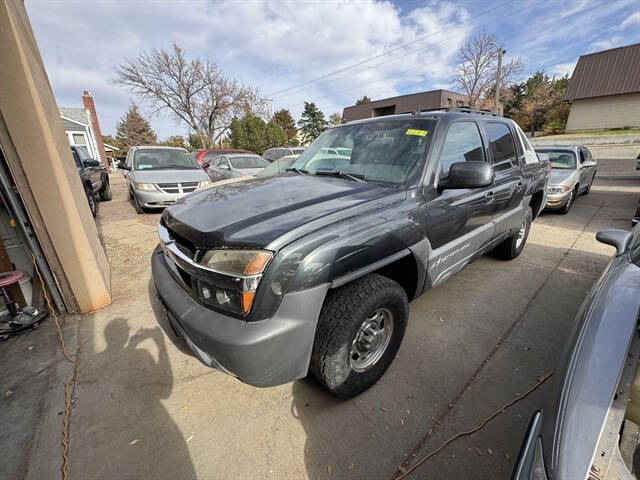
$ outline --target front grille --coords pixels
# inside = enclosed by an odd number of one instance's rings
[[[167,229],[172,240],[174,240],[175,244],[181,252],[187,256],[191,259],[195,259],[196,250],[197,250],[195,246],[192,242],[176,233],[170,229]]]
[[[189,193],[194,192],[198,188],[199,182],[182,182],[178,183],[157,183],[156,186],[162,191],[166,193],[172,194]]]

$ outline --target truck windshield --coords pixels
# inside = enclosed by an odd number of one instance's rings
[[[420,174],[425,160],[426,152],[435,124],[434,120],[406,118],[339,126],[324,132],[302,153],[292,167],[299,170],[313,174],[317,173],[338,172],[355,176],[366,181],[396,184],[406,183]]]
[[[140,149],[135,152],[134,163],[134,170],[140,170],[167,169],[200,169],[200,167],[190,153],[184,150],[174,149],[148,148],[150,149]]]

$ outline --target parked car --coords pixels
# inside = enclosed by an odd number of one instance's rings
[[[547,203],[545,208],[550,210],[557,209],[564,214],[568,213],[576,198],[581,194],[588,194],[591,188],[597,172],[597,164],[588,148],[580,146],[557,147],[553,146],[540,146],[535,148],[536,152],[548,155],[551,162],[552,170],[549,182]]]
[[[250,154],[254,154],[254,152],[242,149],[219,149],[214,148],[210,149],[205,149],[194,151],[194,155],[198,163],[202,165],[206,162],[212,164],[214,159],[220,155],[241,153]]]
[[[129,150],[125,162],[121,166],[125,171],[129,186],[128,191],[129,199],[133,201],[137,214],[144,213],[144,209],[161,209],[173,204],[185,195],[212,183],[207,174],[188,151],[182,148],[158,146],[134,146]]]
[[[234,177],[255,176],[258,172],[270,164],[263,158],[254,154],[225,154],[215,158],[207,171],[208,174],[212,181],[218,181]]]
[[[284,156],[296,155],[300,155],[305,149],[304,147],[280,147],[268,149],[263,155],[263,156],[267,161],[272,162]]]
[[[88,152],[85,147],[79,146],[71,146],[72,155],[81,179],[90,210],[94,218],[97,214],[97,198],[103,201],[110,201],[112,198],[108,173],[103,165],[97,160],[90,157]]]
[[[533,415],[514,473],[514,480],[632,479],[637,477],[628,472],[637,472],[637,436],[640,429],[640,371],[636,372],[640,353],[640,337],[638,333],[638,314],[640,307],[640,227],[636,226],[633,232],[612,229],[598,232],[597,239],[616,248],[616,254],[585,300],[578,313],[575,329],[568,339],[568,349],[560,370],[555,373],[555,394],[547,408],[542,408]]]
[[[408,319],[408,303],[490,250],[503,259],[517,258],[525,246],[531,224],[545,205],[549,165],[540,161],[516,123],[503,117],[457,112],[426,112],[374,118],[340,125],[325,131],[300,155],[287,174],[251,179],[195,193],[165,211],[158,226],[160,244],[152,256],[153,279],[172,327],[203,363],[233,375],[253,386],[273,386],[301,378],[311,372],[328,390],[341,397],[353,397],[377,382],[394,358],[403,338]],[[351,148],[350,162],[338,171],[312,168],[323,148]]]

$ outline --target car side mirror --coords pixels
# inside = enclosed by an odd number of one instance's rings
[[[100,162],[94,159],[85,159],[84,162],[85,166],[94,167],[96,167],[100,166]]]
[[[598,232],[596,235],[596,240],[602,243],[615,247],[617,252],[616,256],[624,255],[628,249],[631,243],[633,236],[632,232],[619,229],[606,229]]]
[[[205,160],[202,164],[202,168],[205,170],[207,170],[210,166],[210,162],[206,161]]]
[[[130,165],[129,167],[125,162],[120,162],[118,166],[119,169],[130,171],[131,169]]]
[[[439,189],[481,188],[492,184],[494,180],[494,171],[492,166],[485,162],[481,161],[469,161],[465,162],[458,162],[451,165],[447,178],[439,183]]]

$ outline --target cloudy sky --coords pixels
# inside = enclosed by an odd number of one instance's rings
[[[508,51],[507,56],[519,56],[527,66],[526,74],[542,69],[551,74],[571,73],[580,54],[640,42],[640,0],[490,0],[484,1],[376,0],[285,0],[189,1],[167,0],[24,0],[59,107],[82,106],[81,95],[85,89],[93,93],[103,133],[114,134],[116,123],[134,99],[124,89],[110,84],[115,68],[123,59],[153,48],[169,48],[174,41],[186,50],[188,56],[211,59],[229,76],[259,88],[262,94],[272,99],[273,108],[289,108],[297,120],[305,101],[313,101],[328,115],[352,104],[363,94],[375,99],[438,88],[451,88],[450,81],[456,51],[474,32],[484,29],[495,33]],[[149,119],[160,138],[187,133],[187,128],[161,113]]]

